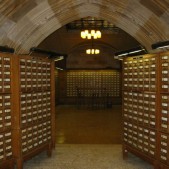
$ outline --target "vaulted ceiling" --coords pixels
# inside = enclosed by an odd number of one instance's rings
[[[169,39],[169,0],[0,0],[0,45],[7,45],[15,49],[17,53],[28,53],[29,49],[34,46],[38,46],[40,44],[48,37],[57,30],[61,28],[68,23],[78,19],[90,16],[101,18],[108,21],[112,23],[123,30],[132,37],[135,42],[133,45],[138,42],[147,48],[147,50],[151,51],[151,44],[160,41],[164,41]],[[111,45],[118,50],[120,50],[120,47],[115,45]],[[107,43],[111,43],[108,40]]]
[[[79,54],[79,50],[84,53],[85,49],[93,47],[98,48],[103,52],[103,51],[108,50],[113,55],[114,52],[121,50],[129,49],[133,47],[137,46],[140,44],[135,39],[128,34],[122,30],[117,28],[114,30],[101,30],[102,34],[102,35],[101,39],[94,40],[82,39],[80,35],[80,30],[67,30],[66,26],[64,26],[59,29],[50,35],[44,40],[39,44],[38,48],[45,49],[53,51],[57,51],[57,53],[69,54],[73,52],[78,52]]]

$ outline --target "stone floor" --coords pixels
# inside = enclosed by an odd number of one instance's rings
[[[130,154],[129,155],[128,159],[124,161],[122,158],[121,147],[121,145],[99,144],[88,144],[90,145],[84,144],[57,144],[55,149],[51,158],[47,158],[46,153],[39,154],[41,155],[35,157],[31,160],[24,163],[24,169],[153,169],[153,167],[144,161]]]

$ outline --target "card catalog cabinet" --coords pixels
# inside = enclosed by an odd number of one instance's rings
[[[105,107],[103,108],[107,107],[113,103],[120,102],[121,98],[121,89],[120,91],[121,85],[121,72],[118,70],[69,70],[65,72],[66,76],[65,77],[65,86],[66,90],[65,94],[66,94],[65,98],[70,101],[71,100],[75,100],[69,104],[75,104],[83,106],[96,107]],[[62,80],[60,77],[60,81]]]
[[[24,56],[19,56],[11,54],[0,53],[0,169],[13,169],[15,161],[17,165],[17,169],[23,169],[23,162],[27,160],[42,151],[47,151],[48,155],[50,156],[55,144],[55,136],[54,132],[55,128],[55,96],[54,61],[38,57]]]
[[[23,162],[31,158],[37,154],[43,151],[47,151],[48,156],[50,156],[55,144],[55,136],[54,132],[55,128],[55,96],[54,61],[47,59],[38,57],[34,57],[25,55],[21,56],[15,56],[15,54],[12,58],[12,72],[14,77],[12,80],[12,93],[14,93],[12,98],[12,102],[14,103],[12,107],[13,111],[12,118],[13,126],[12,145],[13,155],[16,160],[17,169],[23,169]],[[8,101],[11,99],[8,95],[4,98]],[[9,118],[5,119],[8,125]],[[9,106],[7,101],[7,106]],[[11,113],[7,111],[6,113]]]
[[[14,168],[14,163],[12,147],[12,118],[11,99],[12,94],[11,91],[11,58],[12,56],[10,54],[2,53],[0,55],[0,169],[5,169]]]
[[[155,169],[169,169],[169,52],[162,53],[128,58],[124,60],[123,65],[123,118],[124,116],[123,127],[124,131],[123,138],[123,154],[125,158],[128,151],[132,152],[153,164]]]
[[[14,163],[18,164],[17,165],[17,169],[22,169],[24,161],[43,151],[47,151],[47,153],[50,157],[52,149],[55,145],[55,86],[54,65],[54,61],[48,59],[23,55],[23,56],[12,55],[4,53],[1,53],[0,56],[0,169],[10,169],[14,168]]]
[[[73,97],[78,95],[77,94],[76,87],[83,89],[90,89],[85,91],[85,96],[91,96],[94,89],[95,90],[98,92],[102,90],[99,89],[105,89],[107,93],[109,93],[110,96],[115,97],[119,97],[121,96],[120,89],[120,72],[116,70],[111,70],[101,71],[97,70],[93,71],[91,70],[87,71],[81,70],[76,71],[71,70],[67,72],[67,96]]]
[[[158,74],[157,70],[158,66],[158,58],[154,55],[144,55],[146,56],[126,58],[123,62],[123,120],[123,130],[124,128],[123,137],[123,154],[125,158],[128,151],[146,159],[156,167],[157,167],[156,157],[158,156],[158,150],[157,152],[158,142],[158,135],[157,131],[158,123],[158,92],[157,94],[158,88],[157,89],[158,81]]]

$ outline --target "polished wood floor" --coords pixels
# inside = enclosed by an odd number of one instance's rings
[[[122,117],[121,106],[119,105],[115,105],[111,108],[102,109],[104,108],[96,109],[94,109],[82,107],[83,108],[78,109],[74,106],[57,106],[56,109],[56,142],[59,144],[113,144],[117,144],[121,143],[122,129]]]

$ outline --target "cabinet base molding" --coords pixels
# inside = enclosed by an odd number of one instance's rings
[[[0,169],[14,169],[14,161],[15,163],[14,159],[10,159],[10,160],[5,161],[0,164]]]

